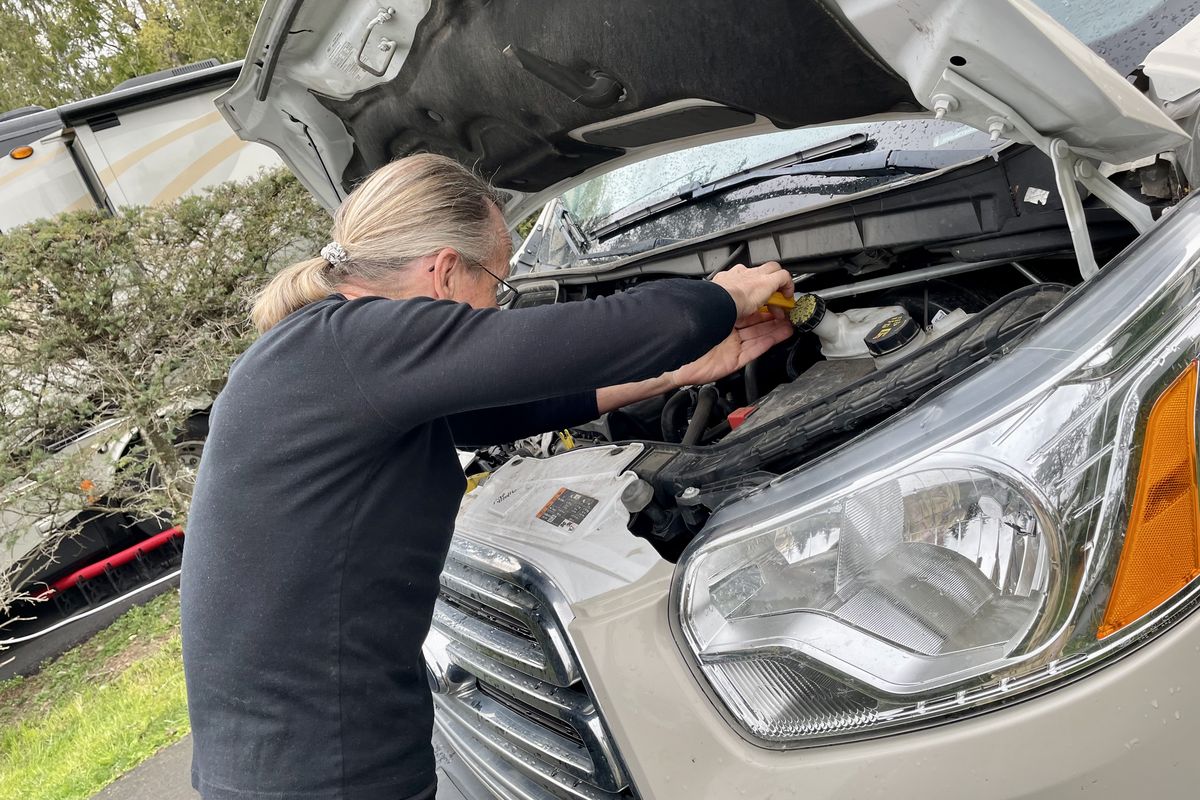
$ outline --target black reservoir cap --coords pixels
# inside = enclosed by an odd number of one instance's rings
[[[920,332],[920,326],[908,313],[901,313],[888,318],[877,324],[863,340],[869,352],[877,356],[885,355],[895,351],[907,344],[917,337]]]
[[[826,306],[824,301],[817,295],[809,293],[796,297],[794,306],[789,312],[789,319],[797,331],[802,332],[812,330],[821,322],[826,313]]]

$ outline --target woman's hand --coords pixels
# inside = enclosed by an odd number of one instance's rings
[[[738,318],[730,335],[700,358],[673,371],[645,381],[606,387],[597,390],[597,405],[601,414],[676,388],[713,382],[740,369],[775,345],[788,339],[794,330],[782,309],[771,307],[767,313],[760,310],[772,294],[778,291],[791,298],[795,292],[791,275],[775,261],[754,268],[738,265],[713,277],[713,282],[721,286],[731,295],[737,308]]]
[[[737,308],[737,317],[742,320],[757,312],[774,292],[780,292],[788,297],[794,296],[794,282],[790,273],[777,262],[768,262],[760,266],[751,268],[741,265],[737,265],[714,276],[711,281],[723,288],[732,296]]]
[[[759,312],[756,306],[753,312],[740,318],[729,336],[702,357],[668,374],[669,381],[676,387],[709,383],[724,377],[743,367],[775,345],[788,339],[794,330],[781,309],[774,308],[768,313]]]

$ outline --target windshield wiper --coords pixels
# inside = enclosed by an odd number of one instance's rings
[[[673,238],[651,237],[644,239],[640,239],[624,247],[605,251],[580,255],[575,261],[583,262],[631,256],[655,250],[675,243],[682,240]]]
[[[778,178],[805,175],[861,177],[883,177],[900,174],[920,174],[951,167],[990,153],[990,149],[978,150],[898,150],[876,151],[859,155],[825,159],[817,163],[804,162],[778,166],[763,166],[700,186],[694,186],[672,197],[597,228],[591,234],[594,240],[599,241],[678,206],[693,203],[748,185]]]
[[[608,222],[590,232],[592,239],[600,239],[675,207],[693,202],[715,192],[726,190],[721,188],[726,182],[744,180],[762,171],[809,163],[867,148],[873,145],[873,140],[864,133],[857,133],[799,151],[768,162],[757,164],[710,182],[690,184],[677,193],[665,199],[634,210]]]

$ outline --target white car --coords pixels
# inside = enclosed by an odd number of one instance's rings
[[[1192,145],[1200,102],[1200,27],[1195,3],[1028,0],[758,0],[406,3],[329,3],[268,1],[239,79],[217,104],[242,137],[274,147],[326,208],[334,208],[362,176],[391,159],[421,150],[448,154],[485,173],[506,195],[511,225],[542,209],[514,261],[515,306],[582,299],[669,275],[706,278],[736,262],[782,261],[797,279],[796,336],[728,380],[622,411],[517,452],[463,502],[426,648],[443,757],[443,790],[475,798],[929,798],[1196,797],[1200,771],[1191,749],[1200,734],[1200,515],[1195,417],[1200,331],[1200,204],[1187,194],[1200,178]]]

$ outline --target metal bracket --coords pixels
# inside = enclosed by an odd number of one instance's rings
[[[943,81],[964,97],[968,97],[996,113],[988,121],[994,139],[1013,128],[1050,158],[1082,277],[1087,280],[1099,271],[1087,227],[1087,223],[1077,182],[1083,185],[1134,226],[1139,233],[1144,233],[1154,227],[1155,221],[1149,207],[1130,196],[1097,171],[1095,163],[1073,152],[1065,139],[1043,136],[1012,108],[956,71],[947,68],[942,75]],[[939,88],[937,96],[945,106],[951,98],[956,106],[959,99]]]
[[[1075,154],[1064,140],[1057,138],[1050,142],[1050,157],[1054,166],[1056,181],[1072,235],[1082,276],[1087,279],[1099,271],[1091,245],[1081,200],[1076,183],[1080,183],[1133,225],[1139,233],[1146,233],[1155,223],[1150,207],[1137,201],[1098,172],[1093,162]]]
[[[1077,156],[1075,163],[1075,178],[1133,225],[1139,233],[1145,233],[1155,226],[1155,220],[1149,206],[1136,200],[1118,187],[1109,179],[1098,171],[1094,161]]]
[[[385,38],[379,39],[378,50],[386,54],[382,67],[377,68],[364,61],[363,55],[367,48],[368,43],[375,28],[393,19],[395,15],[395,8],[388,7],[380,8],[379,12],[368,25],[359,46],[356,58],[356,62],[358,66],[375,77],[382,77],[389,67],[396,50],[396,43],[392,40]]]
[[[1075,159],[1066,142],[1060,139],[1054,139],[1049,145],[1047,154],[1051,160],[1057,185],[1070,231],[1081,275],[1085,280],[1089,279],[1099,271],[1092,246],[1080,195],[1075,182]]]

